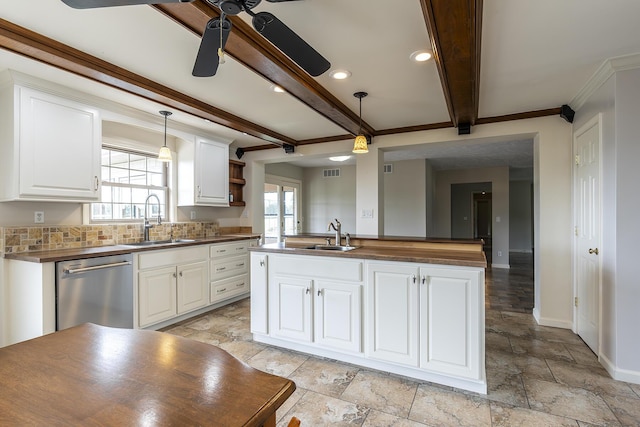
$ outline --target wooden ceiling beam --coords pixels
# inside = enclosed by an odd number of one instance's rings
[[[64,44],[2,19],[0,19],[0,47],[15,53],[61,69],[123,91],[167,106],[241,132],[245,132],[256,137],[280,146],[285,143],[294,145],[298,143],[293,139],[239,117],[151,80]]]
[[[482,0],[420,0],[431,43],[451,121],[455,127],[464,123],[475,124],[478,114],[481,46],[482,16]]]
[[[245,66],[269,81],[281,87],[288,93],[333,123],[353,135],[357,135],[359,128],[359,116],[351,110],[290,59],[258,33],[251,26],[237,16],[227,16],[233,26],[225,47],[225,52]],[[153,7],[184,27],[201,37],[207,23],[211,19],[219,16],[219,10],[203,0],[197,0],[191,3],[172,3],[153,5]],[[362,126],[364,132],[371,135],[376,132],[371,126],[363,121]]]

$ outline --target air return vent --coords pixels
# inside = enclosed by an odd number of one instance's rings
[[[324,169],[323,172],[323,177],[326,178],[340,177],[340,169],[338,168],[336,169]]]
[[[393,164],[384,164],[383,166],[383,170],[385,174],[388,174],[393,173]]]

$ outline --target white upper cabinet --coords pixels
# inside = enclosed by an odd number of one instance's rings
[[[0,200],[46,200],[79,202],[99,200],[100,190],[101,117],[98,109],[55,95],[30,88],[7,83],[0,92],[0,105],[3,112],[0,122],[0,146],[3,154],[0,161]]]
[[[179,144],[178,151],[178,206],[229,206],[229,180],[228,163],[229,159],[228,146],[222,143],[205,139],[197,136],[194,143],[186,141]]]

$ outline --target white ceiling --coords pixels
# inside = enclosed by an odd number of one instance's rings
[[[149,6],[133,6],[83,10],[70,9],[59,0],[20,1],[0,0],[0,17],[151,79],[296,140],[342,135],[345,131],[291,96],[270,92],[271,83],[229,58],[213,78],[194,78],[191,72],[199,44],[199,38]],[[636,20],[640,15],[640,0],[484,0],[479,114],[481,118],[557,107],[570,102],[599,66],[609,58],[640,52],[640,30]],[[409,61],[412,51],[429,47],[429,40],[419,0],[302,0],[295,2],[271,3],[264,1],[254,10],[266,10],[276,15],[329,60],[334,68],[343,68],[352,71],[352,77],[344,81],[331,80],[326,72],[316,80],[357,114],[358,102],[352,93],[363,90],[370,94],[362,103],[363,119],[377,130],[449,121],[448,111],[434,61],[418,64]],[[52,68],[0,49],[0,69],[11,68],[129,105],[155,115],[162,106]],[[528,144],[501,141],[493,144],[440,147],[433,144],[406,152],[399,149],[385,155],[388,160],[431,157],[434,164],[444,164],[445,159],[471,157],[471,166],[505,161],[499,154],[511,153],[515,163],[527,158]],[[233,146],[263,145],[265,141],[177,112],[171,119],[217,132],[234,142]],[[448,160],[462,166],[463,160]]]

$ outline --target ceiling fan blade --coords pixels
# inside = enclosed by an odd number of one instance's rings
[[[267,0],[268,2],[273,3],[283,2],[294,1],[300,1],[298,0]]]
[[[284,53],[308,73],[315,77],[320,75],[330,68],[330,63],[312,47],[281,21],[273,15],[267,12],[260,12],[253,15],[253,25],[255,29]]]
[[[150,4],[173,3],[185,3],[195,1],[193,0],[61,0],[67,5],[76,9],[87,9],[105,7],[135,5]]]
[[[226,45],[232,26],[231,22],[225,18],[222,22],[218,17],[209,21],[206,25],[193,69],[192,75],[196,77],[210,77],[216,74],[219,63],[218,50],[221,46],[221,32],[220,27],[222,24],[222,49]]]

